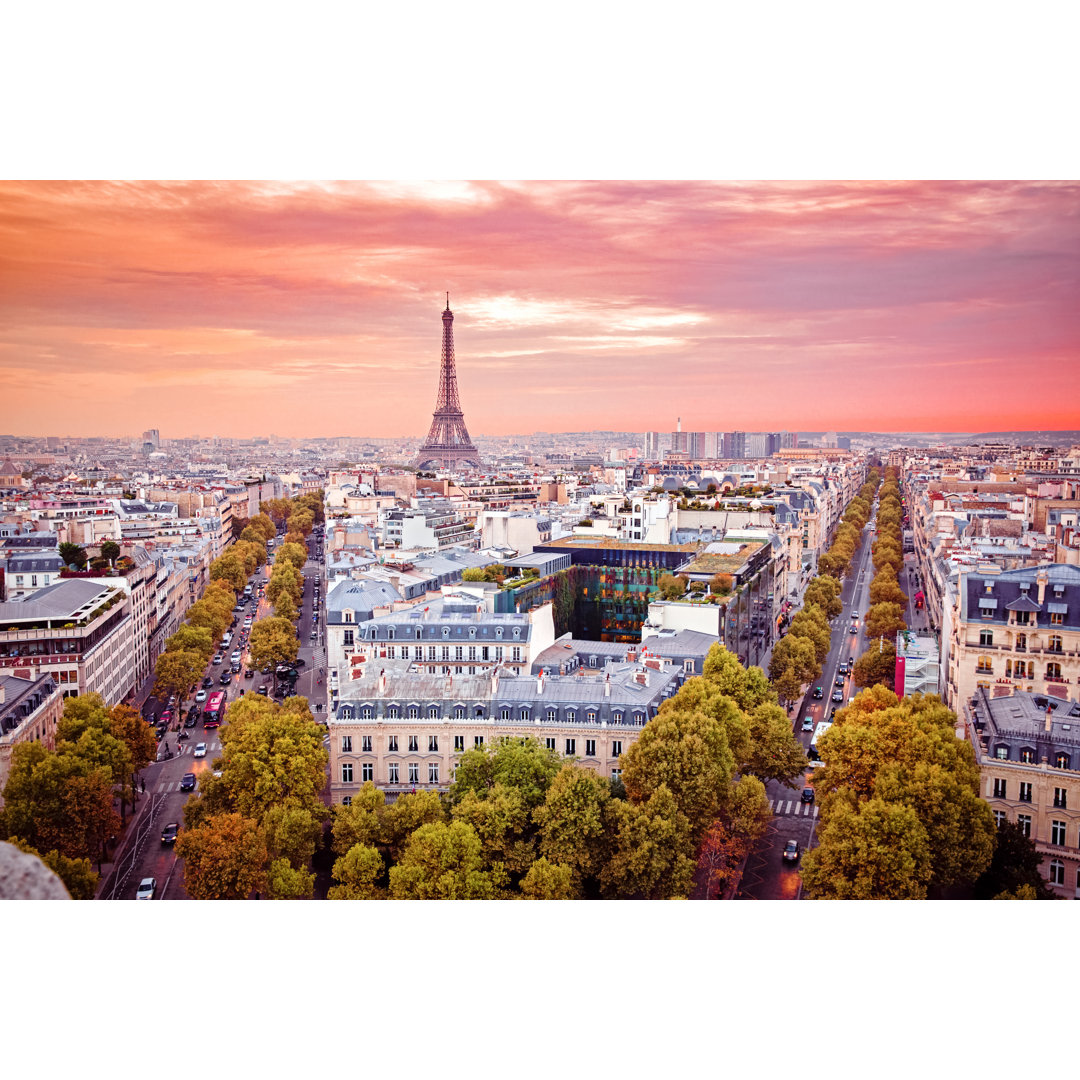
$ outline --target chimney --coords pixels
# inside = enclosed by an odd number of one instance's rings
[[[544,687],[544,671],[545,670],[541,669],[537,677],[537,693],[542,695]]]
[[[611,689],[610,678],[610,674],[605,675],[605,682],[604,691],[605,697],[610,697]]]
[[[380,670],[379,683],[379,692],[380,696],[385,695],[387,686],[387,679],[385,670],[384,668]]]
[[[627,652],[626,657],[626,662],[631,663],[635,662],[637,658],[637,653],[633,648],[629,648]]]
[[[498,667],[493,667],[491,673],[491,695],[494,699],[498,692]]]
[[[400,576],[395,574],[390,576],[390,583],[393,588],[400,593]]]
[[[1048,576],[1045,570],[1041,570],[1037,573],[1036,578],[1038,589],[1038,604],[1043,606],[1046,587],[1048,583]]]
[[[1048,701],[1046,712],[1044,731],[1048,733],[1052,732],[1052,707]]]

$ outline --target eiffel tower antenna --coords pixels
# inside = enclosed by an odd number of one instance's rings
[[[465,424],[458,396],[453,334],[453,315],[449,307],[449,295],[447,291],[446,296],[447,307],[442,314],[443,331],[438,394],[432,422],[425,442],[418,452],[416,462],[417,468],[452,468],[462,466],[481,467],[479,455],[472,442]]]

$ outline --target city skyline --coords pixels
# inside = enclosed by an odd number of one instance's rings
[[[0,183],[1,277],[7,326],[0,340],[7,429],[14,434],[106,435],[147,426],[189,435],[424,435],[439,379],[439,317],[448,289],[455,315],[461,403],[470,429],[481,437],[527,431],[672,430],[679,415],[684,430],[828,430],[935,431],[1046,430],[1077,427],[1077,183],[958,182],[580,183]]]

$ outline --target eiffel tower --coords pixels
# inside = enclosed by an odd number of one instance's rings
[[[460,466],[482,467],[479,454],[473,445],[465,424],[458,397],[452,324],[453,315],[449,308],[449,298],[447,292],[447,306],[442,314],[443,332],[439,389],[432,423],[426,439],[416,458],[416,468],[452,468]]]

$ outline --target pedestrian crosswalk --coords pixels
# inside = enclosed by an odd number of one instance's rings
[[[769,800],[770,808],[775,816],[780,815],[805,816],[814,818],[818,817],[818,805],[810,803],[804,803],[799,800],[780,800]]]

